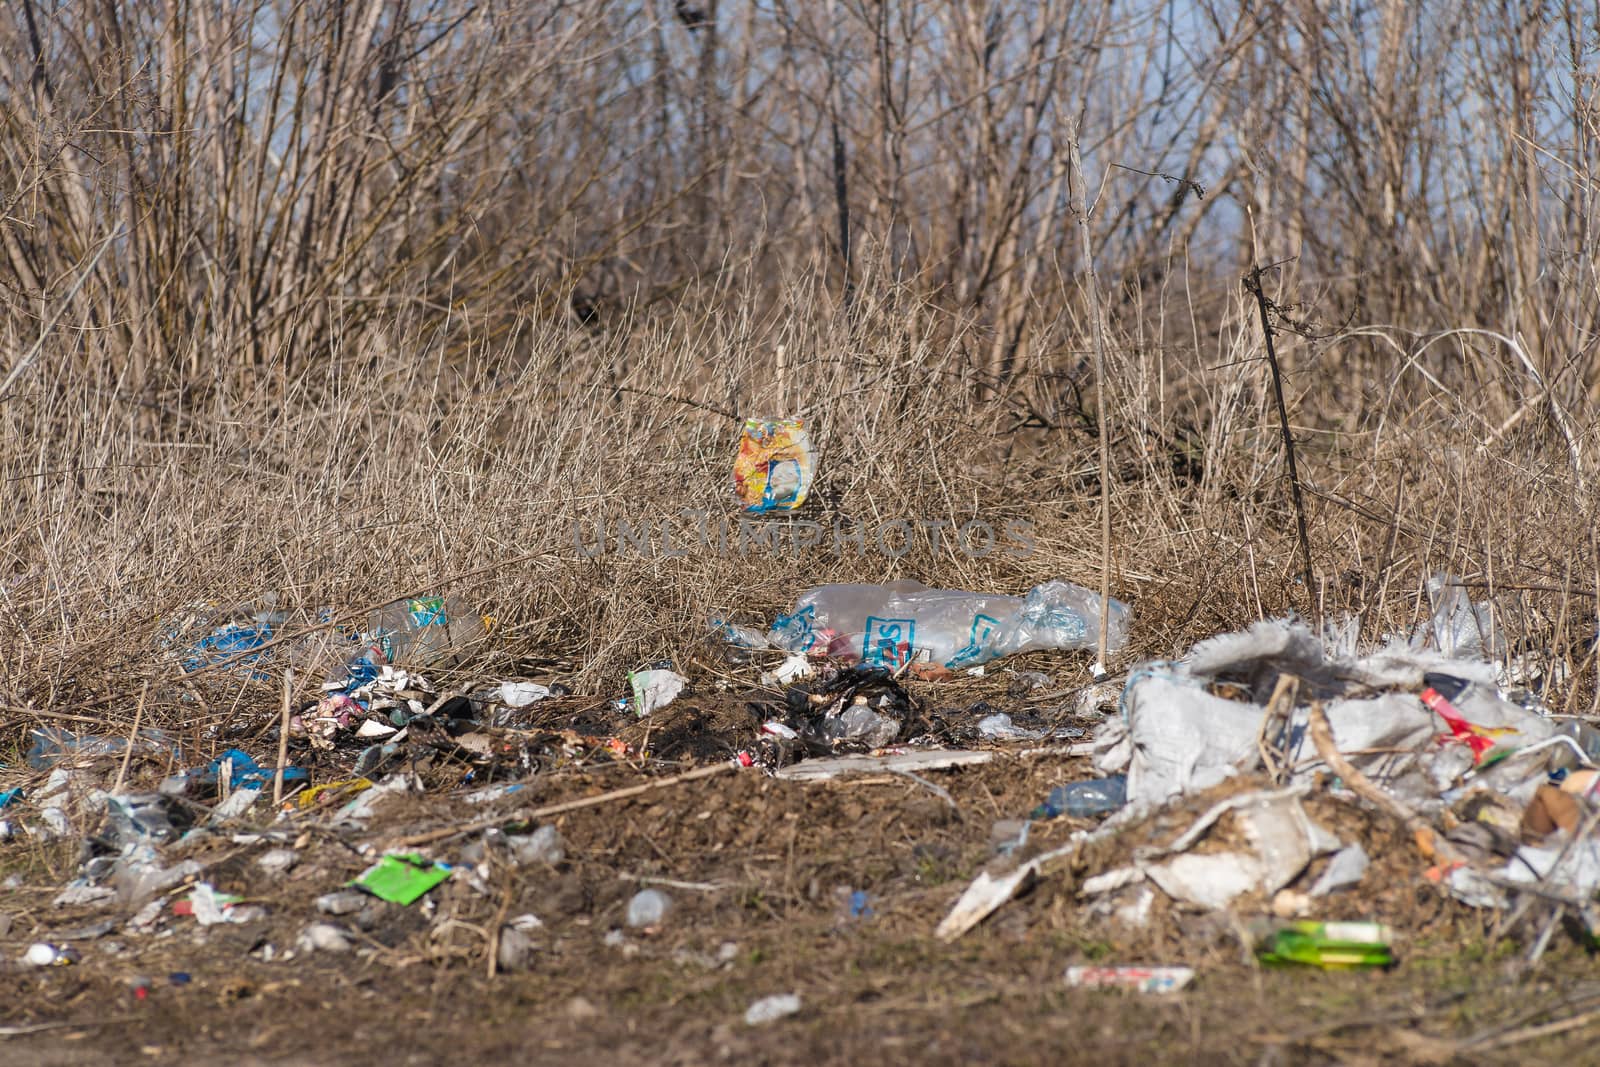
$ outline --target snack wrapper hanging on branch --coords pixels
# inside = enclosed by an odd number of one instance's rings
[[[804,501],[811,486],[813,474],[813,458],[809,438],[800,419],[749,418],[745,421],[734,466],[734,489],[748,512],[763,513],[799,508]]]

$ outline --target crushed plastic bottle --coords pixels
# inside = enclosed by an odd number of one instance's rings
[[[473,612],[460,598],[433,596],[396,601],[375,612],[370,622],[369,633],[381,641],[390,663],[427,667],[445,663],[461,650],[482,639],[487,632],[485,620]]]
[[[431,596],[397,600],[371,613],[367,631],[360,636],[353,649],[347,649],[345,662],[329,676],[324,688],[347,691],[374,682],[385,665],[401,665],[419,668],[455,665],[463,651],[482,640],[488,632],[488,619],[475,613],[458,597]]]
[[[27,765],[34,770],[49,770],[60,764],[81,766],[97,759],[123,756],[128,744],[128,738],[121,736],[79,735],[60,727],[45,727],[32,730],[33,744],[26,756]],[[135,743],[135,753],[181,757],[177,749],[162,731],[151,727],[139,730]]]
[[[1079,818],[1096,817],[1114,812],[1126,804],[1126,775],[1117,774],[1106,778],[1081,781],[1058,786],[1052,790],[1043,804],[1031,814],[1034,819],[1054,818],[1063,814]]]
[[[779,616],[768,636],[774,646],[792,651],[858,660],[864,664],[896,668],[926,656],[949,670],[968,669],[1005,656],[1038,649],[1081,649],[1094,647],[1098,640],[1100,601],[1097,593],[1059,579],[1036,586],[1024,597],[931,588],[912,580],[901,580],[885,585],[841,584],[818,587],[801,594],[792,613]],[[1127,604],[1113,599],[1108,630],[1108,651],[1118,651],[1124,643],[1132,612]]]

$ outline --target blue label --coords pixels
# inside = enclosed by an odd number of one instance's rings
[[[407,604],[408,611],[417,626],[447,625],[446,608],[442,596],[409,600]]]
[[[816,642],[814,627],[815,605],[808,605],[791,615],[780,615],[774,620],[773,631],[781,636],[781,645],[791,651],[800,652],[808,651]]]
[[[914,647],[914,620],[909,618],[903,619],[888,619],[869,616],[866,621],[866,627],[863,642],[862,663],[897,668],[909,659]]]
[[[983,659],[990,637],[999,624],[997,619],[981,614],[976,614],[973,619],[968,644],[962,648],[944,665],[948,668],[955,669],[975,664]]]

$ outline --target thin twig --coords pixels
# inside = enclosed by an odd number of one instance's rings
[[[294,672],[291,667],[284,672],[283,696],[277,762],[274,778],[273,802],[275,811],[281,804],[283,797],[283,785],[291,718],[293,680]]]
[[[605,804],[692,781],[703,779],[738,769],[733,763],[704,767],[668,778],[616,790],[596,796],[554,804],[525,813],[519,813],[515,818],[522,821],[530,821],[568,812]],[[501,816],[454,827],[448,827],[399,839],[391,844],[392,848],[414,847],[461,836],[506,823],[509,817]]]
[[[1101,536],[1101,580],[1096,675],[1103,675],[1107,669],[1109,630],[1111,554],[1110,469],[1110,442],[1106,403],[1107,378],[1105,366],[1105,346],[1100,299],[1094,266],[1085,175],[1079,146],[1078,131],[1074,129],[1067,141],[1074,197],[1074,206],[1080,238],[1085,280],[1084,284],[1090,308],[1096,387],[1096,416],[1099,433],[1099,464]]]
[[[1280,365],[1275,350],[1273,328],[1270,321],[1269,304],[1261,285],[1261,269],[1255,266],[1244,280],[1245,288],[1254,295],[1257,301],[1285,452],[1286,472],[1297,523],[1297,532],[1302,555],[1303,579],[1309,607],[1308,616],[1320,627],[1320,610],[1314,578],[1305,511],[1297,469],[1293,434],[1289,424],[1282,386]]]
[[[138,737],[138,731],[141,724],[149,687],[149,683],[147,679],[142,685],[135,716],[119,771],[110,791],[112,795],[119,793],[124,782]]]

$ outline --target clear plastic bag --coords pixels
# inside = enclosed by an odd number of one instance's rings
[[[998,658],[1030,650],[1094,648],[1098,640],[1100,598],[1093,592],[1060,579],[1036,586],[1024,597],[930,588],[910,579],[883,585],[845,584],[822,586],[801,594],[792,613],[778,617],[768,639],[780,648],[894,668],[925,657],[951,670],[970,668]],[[1108,633],[1108,653],[1123,646],[1132,611],[1126,603],[1112,599]]]

